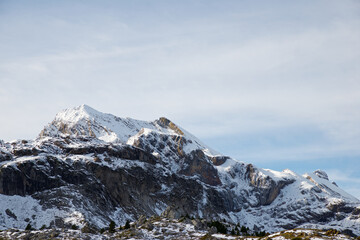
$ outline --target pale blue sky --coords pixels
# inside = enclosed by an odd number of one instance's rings
[[[7,140],[19,138],[35,138],[45,124],[51,121],[59,110],[85,103],[100,111],[146,120],[152,120],[164,115],[200,138],[214,149],[243,161],[255,163],[257,166],[279,170],[289,168],[301,174],[321,168],[327,171],[331,178],[347,191],[360,198],[360,2],[344,0],[274,1],[213,1],[207,0],[185,1],[13,1],[0,0],[0,138]]]

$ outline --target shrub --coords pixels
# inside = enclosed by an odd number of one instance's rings
[[[71,229],[76,230],[78,230],[80,228],[74,224],[71,226]]]

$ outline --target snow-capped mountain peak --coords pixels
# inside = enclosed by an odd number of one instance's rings
[[[96,110],[85,104],[81,105],[73,108],[69,108],[62,111],[61,111],[55,115],[55,120],[72,123],[76,123],[82,119],[94,119],[102,116],[104,114]]]
[[[178,126],[169,119],[162,117],[154,121],[145,121],[128,118],[123,118],[115,116],[111,114],[100,112],[84,104],[73,108],[66,109],[58,113],[53,121],[43,129],[39,136],[41,138],[47,137],[62,136],[85,137],[95,138],[110,143],[120,143],[132,145],[139,144],[139,138],[149,138],[159,136],[167,136],[173,139],[178,147],[181,151],[189,152],[198,149],[204,150],[207,155],[215,156],[219,154],[216,151],[212,150],[194,136]]]
[[[59,136],[59,135],[91,137],[97,138],[106,142],[115,142],[126,143],[129,137],[133,136],[143,128],[154,128],[154,124],[150,122],[142,121],[129,118],[122,118],[114,116],[115,115],[100,112],[86,105],[82,105],[77,107],[66,109],[58,113],[53,121],[41,131],[40,137],[55,136]]]

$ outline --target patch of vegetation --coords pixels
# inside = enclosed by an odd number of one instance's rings
[[[200,240],[205,240],[212,239],[212,238],[211,234],[208,233],[203,236],[198,239]]]
[[[133,229],[128,229],[126,230],[125,230],[119,233],[115,236],[116,239],[120,238],[121,239],[128,239],[136,235],[136,231]]]
[[[244,226],[242,226],[240,232],[241,230],[241,233],[245,234],[243,235],[248,235],[249,228]]]
[[[209,223],[208,224],[208,225],[210,228],[214,226],[215,227],[216,227],[218,233],[228,234],[227,233],[227,229],[225,225],[218,221],[213,221]]]
[[[98,231],[95,230],[87,224],[82,228],[81,227],[81,232],[84,233],[90,233],[94,234]]]
[[[262,232],[255,232],[254,235],[258,237],[263,237],[269,234],[264,231],[260,231]]]
[[[292,239],[296,237],[294,233],[292,232],[281,232],[283,233],[279,234],[287,239]]]
[[[50,237],[53,238],[55,238],[59,236],[59,233],[57,232],[53,233],[51,233]]]
[[[330,236],[335,236],[339,234],[339,231],[335,229],[331,229],[327,231],[326,231],[325,235]]]
[[[161,216],[153,216],[151,217],[152,221],[160,221],[162,219]]]

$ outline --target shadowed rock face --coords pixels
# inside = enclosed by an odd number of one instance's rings
[[[100,146],[83,147],[79,148],[63,147],[63,158],[53,156],[49,153],[43,153],[29,161],[22,161],[10,166],[0,168],[0,194],[25,196],[30,195],[42,202],[44,208],[56,207],[62,209],[69,209],[69,201],[77,208],[97,212],[105,222],[111,220],[110,215],[116,208],[121,206],[127,213],[135,217],[142,215],[150,216],[158,214],[171,204],[177,206],[177,215],[198,215],[200,206],[203,216],[215,216],[217,212],[232,211],[234,203],[231,196],[225,192],[207,187],[205,188],[203,184],[217,185],[221,184],[216,171],[201,152],[194,152],[189,156],[183,159],[185,164],[189,163],[188,167],[184,169],[184,174],[168,174],[161,168],[155,168],[155,158],[139,149],[130,146],[114,148],[109,146],[100,145]],[[100,163],[93,161],[74,161],[69,159],[72,157],[95,153],[99,156],[107,156],[108,162],[101,159]],[[115,168],[107,165],[123,161],[135,161],[142,164],[129,168]],[[199,206],[205,194],[209,199],[207,203]],[[187,177],[198,176],[199,180]],[[83,202],[89,202],[85,207]],[[76,192],[75,197],[70,193]],[[58,227],[64,223],[60,221]]]
[[[205,156],[205,155],[202,150],[198,150],[191,152],[191,153],[180,160],[183,166],[184,166],[180,172],[178,172],[187,176],[194,176],[194,175],[198,176],[206,183],[214,186],[222,184],[221,183],[217,171],[209,160],[209,158]]]
[[[226,161],[226,160],[230,159],[229,157],[225,156],[215,156],[210,158],[214,166],[219,166],[225,163]]]
[[[252,164],[248,164],[246,167],[246,175],[249,180],[250,180],[250,185],[254,187],[254,191],[258,193],[259,199],[260,200],[258,204],[259,205],[268,205],[272,203],[279,194],[281,189],[285,186],[290,184],[294,182],[296,180],[290,179],[292,180],[285,180],[276,182],[268,176],[264,178],[259,176],[256,171]]]

